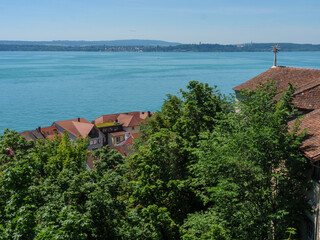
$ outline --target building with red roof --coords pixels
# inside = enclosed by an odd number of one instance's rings
[[[102,131],[106,136],[106,140],[105,144],[110,145],[108,146],[113,146],[117,144],[126,139],[126,134],[134,134],[139,132],[139,124],[144,123],[146,118],[150,117],[154,114],[149,111],[147,112],[138,111],[136,112],[121,113],[115,114],[103,115],[96,119],[91,122]]]
[[[309,216],[302,226],[301,230],[305,236],[315,236],[312,238],[303,238],[306,239],[320,239],[320,218],[317,216],[320,214],[319,210],[320,202],[320,70],[314,69],[275,66],[240,85],[233,88],[236,94],[236,99],[242,99],[241,90],[245,90],[254,91],[260,83],[265,83],[269,80],[273,80],[277,85],[279,92],[275,99],[278,99],[283,91],[289,87],[289,83],[296,87],[293,97],[293,103],[295,107],[297,107],[302,116],[300,119],[300,130],[307,129],[307,136],[302,144],[301,149],[305,156],[310,162],[313,167],[312,174],[312,179],[315,180],[315,188],[308,194],[309,203],[315,211],[315,214]],[[296,120],[293,120],[288,123],[289,128],[293,128]]]
[[[68,133],[70,138],[72,139],[79,138],[89,138],[89,146],[88,148],[89,150],[102,147],[104,142],[105,142],[105,137],[103,133],[93,124],[91,123],[87,120],[83,118],[76,118],[78,119],[73,119],[61,121],[55,121],[52,125],[52,127],[55,127],[62,136],[63,132],[67,132]]]

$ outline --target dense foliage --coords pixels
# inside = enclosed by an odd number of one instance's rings
[[[96,150],[92,154],[96,160],[95,170],[88,170],[86,166],[87,152],[87,140],[71,141],[66,134],[61,138],[34,143],[28,142],[16,132],[7,130],[0,138],[0,155],[2,164],[0,170],[0,239],[181,239],[185,240],[206,239],[226,240],[231,239],[282,239],[286,237],[286,229],[290,227],[297,228],[308,207],[303,197],[309,186],[306,172],[308,164],[298,149],[304,134],[297,134],[296,128],[289,132],[287,128],[287,121],[295,114],[290,99],[294,89],[290,86],[278,101],[274,100],[277,93],[275,86],[271,83],[259,87],[254,93],[243,92],[244,100],[238,102],[235,111],[232,102],[207,85],[194,81],[189,83],[186,90],[181,90],[179,96],[168,95],[160,111],[154,114],[141,129],[141,137],[136,143],[134,153],[125,158],[106,147]]]

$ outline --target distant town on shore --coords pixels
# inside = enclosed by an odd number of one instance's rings
[[[286,43],[254,43],[232,44],[227,45],[202,43],[194,44],[183,44],[175,42],[170,42],[155,40],[125,40],[103,41],[67,41],[63,40],[55,41],[14,41],[0,40],[0,51],[77,51],[100,52],[265,52],[270,51],[275,44],[278,44],[282,51],[286,52],[295,51],[320,51],[320,44],[308,44]]]

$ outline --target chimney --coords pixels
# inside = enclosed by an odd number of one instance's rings
[[[152,112],[148,111],[148,117],[151,117],[151,113]]]
[[[78,117],[78,122],[80,122],[80,117]]]
[[[41,131],[41,129],[40,125],[37,129],[37,130],[40,134]]]
[[[277,52],[281,51],[280,50],[280,47],[278,45],[274,45],[272,48],[272,50],[274,53],[274,62],[272,68],[276,68],[277,66]]]

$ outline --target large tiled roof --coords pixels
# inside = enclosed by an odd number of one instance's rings
[[[293,102],[295,106],[301,109],[312,111],[302,117],[301,120],[300,129],[307,129],[307,136],[302,145],[301,148],[305,155],[313,161],[320,160],[320,70],[315,69],[311,69],[287,67],[277,67],[275,68],[271,68],[257,76],[240,85],[232,89],[238,91],[245,89],[254,90],[260,83],[264,83],[268,80],[272,80],[276,82],[279,90],[283,90],[287,89],[290,83],[297,86],[293,96]],[[290,129],[292,128],[296,119],[288,123]],[[275,98],[278,99],[280,94]]]
[[[77,119],[73,119],[61,121],[57,121],[53,123],[61,127],[73,135],[73,136],[78,137],[80,136],[85,138],[85,136],[86,138],[94,126],[95,125],[91,123],[87,120],[83,118],[79,118]]]
[[[296,90],[293,96],[293,102],[295,106],[301,109],[306,109],[311,110],[320,108],[320,70],[314,69],[297,68],[289,67],[278,67],[274,68],[271,68],[257,76],[242,84],[232,89],[238,91],[245,89],[254,90],[260,83],[264,83],[268,80],[272,80],[276,82],[278,89],[283,90],[287,89],[290,83],[296,86]],[[282,92],[280,91],[280,94],[275,98],[278,99]]]
[[[294,85],[297,85],[297,88],[300,88],[315,81],[320,81],[320,70],[314,69],[299,68],[289,67],[282,67],[278,66],[280,67],[271,68],[255,77],[233,88],[234,91],[239,91],[243,89],[247,89],[254,90],[258,86],[259,82],[264,83],[271,79],[277,83],[280,90],[284,90],[288,88],[288,84],[289,82]]]

